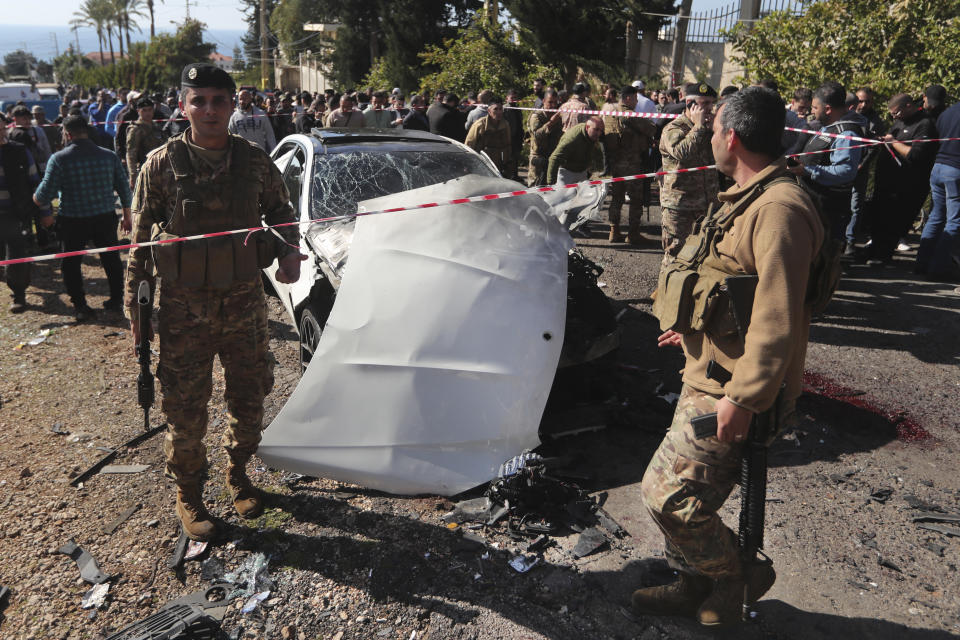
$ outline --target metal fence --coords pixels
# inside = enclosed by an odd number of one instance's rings
[[[741,10],[740,2],[735,1],[728,5],[709,11],[694,13],[688,18],[688,22],[686,37],[686,42],[723,42],[727,39],[720,32],[730,29],[740,20]],[[760,10],[760,18],[776,11],[785,11],[800,16],[814,0],[762,0]],[[670,41],[674,39],[677,18],[675,17],[660,29],[659,40]]]

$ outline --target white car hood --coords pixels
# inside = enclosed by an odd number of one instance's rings
[[[479,203],[446,206],[359,218],[341,286],[314,357],[294,393],[265,433],[258,454],[271,467],[358,484],[395,494],[456,494],[494,478],[500,463],[539,443],[537,431],[561,352],[566,310],[567,256],[573,242],[540,196],[531,195]],[[362,203],[365,211],[513,190],[516,184],[499,178],[467,177]]]

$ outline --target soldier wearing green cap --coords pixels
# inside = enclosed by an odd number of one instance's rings
[[[201,495],[207,468],[206,450],[202,442],[207,426],[207,405],[212,392],[213,356],[219,356],[226,382],[227,424],[223,440],[229,460],[226,482],[241,517],[254,518],[263,511],[262,496],[250,481],[244,468],[260,442],[264,398],[273,386],[273,356],[269,353],[265,301],[259,270],[279,259],[278,280],[295,283],[300,273],[299,233],[296,225],[278,228],[282,241],[269,232],[220,236],[197,241],[177,242],[133,250],[129,258],[126,303],[135,342],[139,341],[137,294],[141,281],[147,281],[153,290],[157,277],[160,281],[158,373],[168,425],[164,446],[167,473],[177,484],[176,510],[187,536],[197,540],[211,539],[217,530]],[[235,85],[229,74],[210,64],[190,64],[182,71],[179,107],[191,126],[148,156],[140,172],[133,203],[135,243],[296,221],[281,175],[262,149],[227,131]]]
[[[663,162],[663,171],[668,172],[682,169],[713,165],[714,161],[710,140],[712,135],[713,107],[717,98],[717,92],[705,83],[690,83],[685,86],[684,97],[686,107],[683,114],[665,127],[661,136],[660,146]],[[706,213],[710,205],[716,202],[719,190],[718,175],[715,169],[684,173],[669,173],[664,176],[660,194],[662,235],[662,243],[665,254],[663,264],[669,264],[678,253],[688,235],[692,232],[695,221]]]

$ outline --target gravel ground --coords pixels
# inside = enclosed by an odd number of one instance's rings
[[[254,465],[251,475],[268,493],[268,512],[254,523],[233,516],[222,480],[225,458],[218,446],[224,409],[222,371],[216,366],[210,430],[211,476],[205,495],[212,512],[224,519],[225,535],[204,554],[175,573],[165,566],[178,536],[171,483],[163,477],[159,437],[119,454],[115,464],[149,464],[144,473],[97,475],[76,490],[68,482],[114,446],[141,432],[142,415],[136,403],[136,363],[121,315],[104,313],[93,323],[73,324],[55,264],[37,265],[26,314],[10,316],[0,295],[0,545],[0,584],[12,588],[0,630],[3,638],[99,638],[152,613],[166,602],[206,587],[201,568],[234,570],[260,552],[267,554],[274,587],[268,599],[247,615],[233,602],[221,627],[242,638],[553,638],[715,638],[687,621],[665,618],[628,621],[617,610],[636,586],[664,578],[659,535],[638,501],[638,482],[671,417],[672,407],[661,395],[679,390],[680,353],[655,349],[657,329],[648,304],[660,255],[656,209],[643,247],[611,246],[599,234],[577,240],[589,257],[604,265],[604,289],[622,313],[623,344],[612,361],[591,370],[590,386],[604,389],[607,429],[552,441],[543,452],[566,457],[629,535],[582,559],[572,556],[576,535],[558,535],[529,572],[517,573],[507,562],[526,545],[512,541],[500,526],[480,529],[483,547],[465,540],[440,518],[453,504],[440,496],[394,497],[324,479],[299,479]],[[908,255],[889,268],[851,267],[834,302],[812,330],[801,426],[772,447],[766,544],[779,576],[752,623],[725,633],[732,638],[942,638],[960,633],[960,539],[920,529],[911,521],[919,504],[960,513],[960,481],[957,477],[960,298],[950,286],[921,282],[911,275]],[[299,380],[296,335],[278,304],[270,303],[271,346],[278,361],[276,386],[267,403],[268,419],[275,415]],[[102,570],[114,576],[106,603],[100,610],[80,609],[87,588],[72,560],[55,552],[71,538],[95,556]],[[94,307],[105,299],[106,285],[97,261],[89,258],[83,265]],[[140,508],[110,535],[101,529],[134,504]],[[739,502],[735,497],[723,512],[734,523]],[[43,343],[16,347],[50,329]],[[583,403],[597,401],[585,389]]]

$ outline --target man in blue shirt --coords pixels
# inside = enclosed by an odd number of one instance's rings
[[[65,252],[83,250],[90,241],[98,248],[117,245],[115,201],[118,194],[122,208],[122,227],[125,232],[131,231],[131,194],[126,171],[115,153],[99,147],[90,139],[88,126],[81,116],[68,116],[63,124],[68,143],[65,149],[53,155],[47,165],[45,175],[33,198],[36,205],[45,206],[55,198],[60,198],[59,226]],[[78,323],[91,318],[96,314],[86,303],[81,271],[81,256],[63,258],[61,268],[66,290],[74,306]],[[100,260],[109,282],[110,298],[102,305],[106,310],[121,311],[123,304],[123,268],[118,252],[100,253]]]
[[[941,142],[930,177],[932,210],[922,232],[916,267],[917,273],[925,273],[929,279],[939,281],[960,282],[960,259],[957,254],[960,247],[960,142],[951,140]],[[942,113],[937,120],[937,130],[940,138],[960,138],[960,103],[956,103]]]
[[[117,91],[117,102],[107,111],[106,118],[105,131],[111,138],[116,139],[117,133],[118,118],[121,110],[126,106],[129,89],[122,87]]]
[[[836,82],[826,82],[814,92],[811,108],[812,114],[821,124],[818,135],[811,136],[804,148],[803,152],[820,151],[825,152],[801,157],[802,164],[790,164],[790,170],[795,174],[803,177],[808,186],[820,196],[822,211],[830,221],[830,237],[845,242],[845,233],[851,214],[850,204],[853,184],[856,177],[861,156],[861,149],[849,148],[859,143],[848,139],[822,134],[830,134],[862,137],[864,133],[860,125],[849,118],[846,106],[846,92],[843,86]]]

